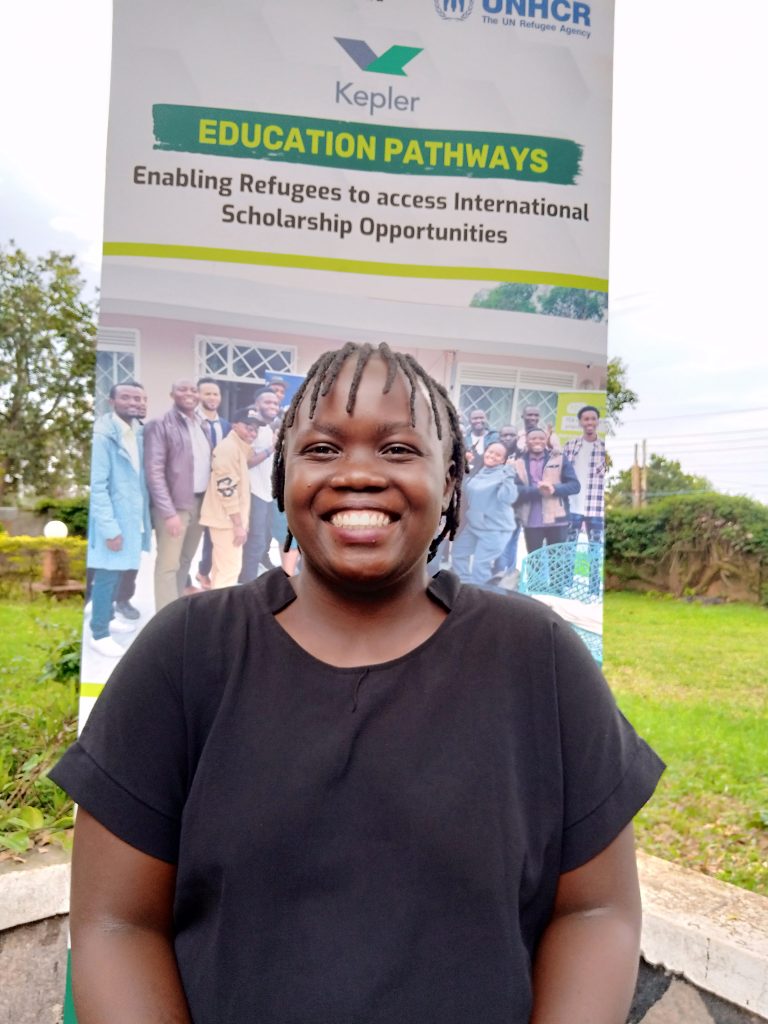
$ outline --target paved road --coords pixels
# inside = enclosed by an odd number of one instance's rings
[[[641,964],[636,994],[627,1024],[764,1024],[764,1020],[693,987],[683,980],[671,976],[660,970]]]

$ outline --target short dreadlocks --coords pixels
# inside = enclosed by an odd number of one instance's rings
[[[399,370],[406,377],[410,388],[410,422],[415,427],[415,403],[419,382],[423,384],[427,392],[439,440],[443,438],[443,426],[440,411],[441,406],[447,418],[451,435],[451,453],[454,487],[441,530],[429,546],[427,562],[434,558],[440,544],[446,537],[453,539],[459,524],[462,478],[465,471],[464,441],[458,416],[445,388],[430,376],[411,355],[392,351],[387,344],[382,342],[375,348],[369,343],[360,344],[348,342],[340,349],[324,353],[310,368],[286,411],[276,439],[272,475],[272,488],[280,512],[284,511],[285,461],[285,434],[294,424],[297,412],[306,394],[310,393],[308,413],[309,420],[313,418],[319,398],[327,395],[333,387],[342,368],[350,357],[356,356],[356,363],[347,399],[346,412],[353,413],[361,379],[371,356],[378,355],[385,363],[387,371],[382,394],[389,393]],[[283,550],[288,551],[293,538],[289,529]]]

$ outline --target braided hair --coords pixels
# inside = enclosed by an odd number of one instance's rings
[[[304,380],[296,392],[284,416],[276,439],[272,473],[272,489],[280,512],[284,511],[285,465],[285,433],[293,426],[298,410],[306,395],[309,394],[308,418],[312,420],[319,400],[331,391],[343,366],[351,357],[356,356],[356,363],[347,398],[346,410],[349,415],[353,413],[361,379],[371,356],[378,355],[387,366],[383,394],[389,393],[399,370],[403,374],[409,384],[409,408],[411,425],[415,427],[415,402],[419,384],[423,384],[427,392],[438,438],[443,439],[441,407],[447,419],[451,437],[451,455],[454,486],[441,530],[429,545],[427,562],[434,558],[441,543],[446,537],[453,539],[458,528],[462,480],[465,470],[464,441],[457,412],[444,387],[429,375],[411,355],[393,351],[383,342],[374,348],[371,344],[347,342],[341,349],[326,352],[310,367]],[[293,538],[289,529],[283,550],[288,551]]]

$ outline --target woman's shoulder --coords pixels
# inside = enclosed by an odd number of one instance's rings
[[[281,568],[275,568],[264,573],[253,581],[220,589],[215,589],[183,597],[173,605],[178,616],[182,615],[194,623],[222,619],[257,619],[264,615],[274,615],[295,599],[295,593],[289,579]]]
[[[462,582],[451,570],[441,570],[433,579],[430,589],[431,593],[450,610],[458,611],[457,622],[466,617],[482,617],[514,631],[535,627],[548,629],[563,621],[550,608],[530,596],[511,591],[504,591],[499,588],[487,588]]]

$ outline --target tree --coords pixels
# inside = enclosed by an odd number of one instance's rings
[[[517,283],[502,283],[493,288],[480,291],[472,299],[470,305],[476,307],[563,317],[580,320],[604,321],[607,311],[608,299],[605,293],[585,289],[543,286]]]
[[[656,454],[651,454],[647,470],[647,500],[649,504],[669,496],[696,493],[715,492],[714,486],[706,477],[684,473],[679,461],[665,458]],[[607,491],[607,502],[614,507],[632,505],[631,469],[621,471]]]
[[[577,288],[551,287],[540,299],[540,312],[545,315],[557,316],[580,320],[603,321],[606,315],[608,303],[607,293]]]
[[[490,290],[484,290],[476,294],[471,301],[470,306],[528,313],[534,313],[538,311],[533,301],[538,286],[530,284],[503,283]]]
[[[83,282],[72,256],[51,252],[46,257],[32,258],[11,243],[7,250],[0,247],[0,501],[32,492],[54,494],[87,483],[93,414],[96,318],[94,308],[81,297]]]
[[[609,430],[612,434],[621,422],[619,415],[626,406],[633,407],[639,402],[639,397],[629,386],[627,382],[628,369],[619,357],[613,357],[608,361],[607,368],[606,397],[607,401],[607,418],[609,425]]]

